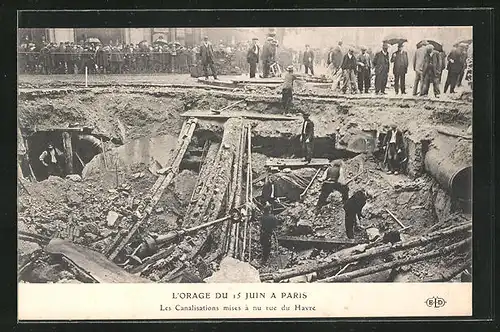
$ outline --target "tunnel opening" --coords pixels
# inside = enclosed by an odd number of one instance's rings
[[[65,154],[68,152],[65,149],[61,131],[37,131],[27,137],[27,157],[21,164],[21,168],[24,174],[29,174],[38,181],[40,181],[48,178],[49,174],[47,167],[40,161],[40,157],[47,149],[49,144],[52,144],[57,153],[56,159],[59,166],[58,174],[62,177],[71,174],[76,174],[81,175],[86,164],[92,160],[94,156],[102,152],[102,146],[103,142],[112,141],[106,137],[98,137],[88,134],[71,133],[71,147],[72,155],[71,162],[72,166],[70,171],[66,166]]]

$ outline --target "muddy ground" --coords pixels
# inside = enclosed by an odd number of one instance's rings
[[[228,90],[190,87],[186,88],[154,86],[150,84],[164,83],[161,79],[135,78],[128,81],[142,86],[117,86],[122,79],[107,86],[85,88],[74,86],[81,83],[77,80],[55,80],[48,84],[46,78],[21,79],[18,111],[19,125],[24,133],[77,123],[125,143],[142,138],[163,135],[178,135],[184,119],[181,115],[184,111],[219,109],[245,97],[247,101],[231,108],[233,112],[244,111],[271,114],[282,114],[277,87],[254,87]],[[75,242],[103,252],[115,234],[124,230],[133,222],[133,211],[158,177],[146,163],[135,163],[117,171],[98,171],[80,181],[52,178],[36,183],[24,183],[30,195],[21,189],[18,200],[20,229],[50,237],[57,236],[69,238]],[[309,112],[314,123],[316,137],[336,136],[337,148],[345,148],[352,137],[364,131],[384,130],[389,123],[396,123],[413,142],[430,141],[439,136],[437,130],[444,128],[458,135],[466,135],[472,121],[472,104],[457,97],[439,99],[416,99],[411,97],[337,96],[325,89],[301,87],[298,91],[291,113]],[[411,178],[404,175],[387,175],[379,167],[379,163],[369,155],[361,154],[352,159],[345,159],[346,177],[351,177],[363,168],[365,173],[350,185],[350,193],[362,188],[367,189],[373,197],[365,208],[366,220],[361,221],[363,226],[376,228],[382,232],[399,227],[384,209],[390,209],[404,224],[413,225],[402,236],[413,236],[421,234],[438,221],[449,215],[449,200],[441,187],[428,175],[416,172]],[[316,180],[303,202],[293,202],[279,217],[284,221],[279,234],[289,234],[292,227],[300,220],[309,222],[314,236],[325,238],[345,238],[342,208],[339,195],[334,193],[318,215],[313,213],[321,183]],[[140,232],[164,233],[179,227],[197,181],[197,170],[185,169],[175,179],[174,184],[165,191],[148,222]],[[322,260],[338,249],[295,251],[281,247],[282,256],[274,256],[268,266],[251,263],[264,272],[275,270],[278,259],[280,267]],[[436,275],[461,263],[461,256],[413,264],[411,269],[400,272],[397,280],[420,280],[432,275]],[[265,139],[295,136],[300,130],[301,121],[253,121],[252,135]],[[452,159],[465,163],[471,162],[472,146],[471,141],[456,139]],[[182,241],[175,255],[184,261],[187,254],[200,244],[205,233],[201,232]],[[209,132],[221,136],[222,121],[200,121],[198,128],[199,135]],[[255,178],[263,174],[266,155],[257,152],[253,158],[253,174]],[[19,257],[25,257],[38,247],[19,240]],[[259,259],[258,225],[253,226],[255,260]],[[108,225],[107,219],[110,211],[115,211],[121,215],[115,225]],[[143,275],[157,281],[163,276],[147,270]],[[186,79],[175,78],[167,83],[186,83]],[[360,240],[366,240],[366,234],[362,232],[355,235]]]

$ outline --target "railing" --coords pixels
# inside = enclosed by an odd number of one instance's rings
[[[195,65],[199,65],[198,56],[191,53],[181,52],[174,54],[167,52],[148,52],[120,53],[113,52],[105,53],[100,53],[84,51],[82,52],[52,52],[48,53],[40,52],[18,52],[19,72],[25,74],[76,74],[83,73],[86,66],[91,73],[191,73],[191,68]],[[239,67],[241,70],[248,71],[248,65],[246,61],[246,54],[233,54],[229,56],[216,52],[216,66],[220,68],[225,67]]]

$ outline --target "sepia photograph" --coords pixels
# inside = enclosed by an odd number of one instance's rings
[[[307,284],[364,283],[375,284],[472,283],[472,165],[473,55],[473,26],[346,27],[32,28],[18,28],[17,184],[18,284],[226,284]],[[203,301],[203,293],[168,293],[170,303],[159,304],[160,311],[179,310],[171,302],[178,299]],[[448,298],[425,296],[427,307],[444,305]],[[281,298],[305,299],[303,292],[280,293]],[[266,298],[261,292],[241,292],[244,299]]]

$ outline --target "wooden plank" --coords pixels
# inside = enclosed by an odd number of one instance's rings
[[[145,215],[136,222],[131,228],[128,233],[120,243],[116,249],[110,254],[109,258],[113,260],[130,240],[147,218],[161,197],[164,191],[170,184],[173,179],[176,175],[179,169],[179,166],[188,147],[197,124],[197,120],[195,119],[185,128],[189,127],[188,131],[181,137],[179,137],[178,143],[179,143],[176,149],[177,153],[171,165],[171,170],[166,174],[161,176],[154,186],[154,188],[160,183],[159,187],[154,192],[150,202],[144,211]]]
[[[266,162],[266,166],[269,167],[300,167],[307,166],[311,167],[318,166],[322,166],[329,165],[330,163],[328,159],[319,158],[313,159],[308,163],[302,159],[285,159],[269,158]]]
[[[198,78],[197,82],[202,83],[208,85],[227,87],[236,87],[237,85],[236,83],[232,81],[220,80],[207,80],[203,78]]]
[[[54,239],[45,247],[45,251],[52,254],[58,254],[62,255],[91,276],[100,283],[150,283],[151,281],[131,274],[121,268],[101,254],[85,247],[80,246],[66,240],[58,239]]]
[[[287,243],[308,244],[314,245],[323,244],[338,245],[351,244],[353,245],[360,244],[360,242],[346,239],[331,239],[309,238],[304,238],[296,236],[281,236],[277,238],[279,242]]]
[[[266,114],[247,112],[221,112],[220,114],[216,114],[210,111],[189,111],[180,115],[183,117],[208,118],[206,119],[226,119],[235,117],[239,117],[251,119],[262,120],[290,121],[300,120],[303,118],[296,116],[286,116],[280,115]]]

